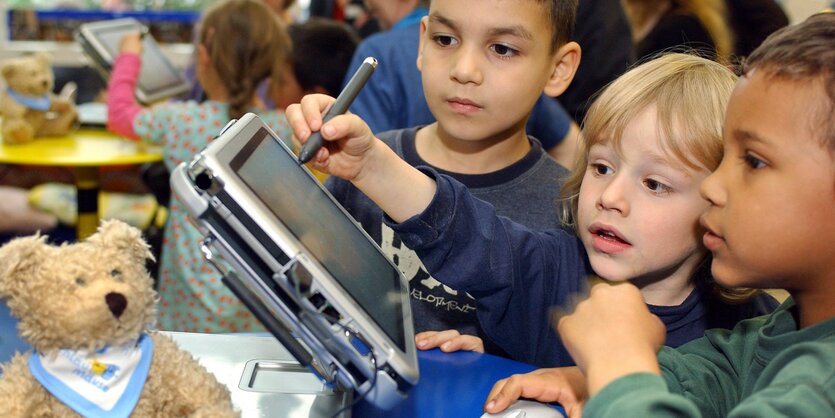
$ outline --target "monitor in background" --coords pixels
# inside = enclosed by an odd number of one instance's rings
[[[188,91],[191,85],[181,70],[176,67],[164,54],[152,36],[146,34],[143,38],[142,64],[135,94],[138,101],[148,104],[174,96]],[[146,27],[133,18],[125,18],[82,24],[75,33],[76,40],[105,79],[109,79],[113,63],[119,52],[119,45],[124,35],[133,32],[146,32]]]

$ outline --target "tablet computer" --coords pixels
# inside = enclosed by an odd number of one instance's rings
[[[94,66],[102,75],[105,79],[109,79],[113,62],[118,55],[120,42],[124,35],[131,32],[141,32],[146,34],[143,38],[143,48],[140,73],[136,86],[135,95],[138,101],[143,103],[148,104],[186,92],[191,88],[191,84],[186,78],[182,71],[175,66],[163,53],[156,41],[147,32],[147,28],[134,18],[123,18],[82,24],[74,34],[76,40],[91,60]]]
[[[404,398],[419,376],[407,280],[377,245],[272,131],[255,115],[250,113],[227,125],[220,135],[188,162],[183,162],[171,173],[172,190],[204,237],[203,253],[223,275],[222,280],[247,306],[262,323],[295,357],[325,381],[342,388],[355,390],[355,394],[384,409],[388,409]]]

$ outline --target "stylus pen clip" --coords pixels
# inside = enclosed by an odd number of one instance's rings
[[[373,73],[377,66],[378,62],[374,57],[367,57],[359,67],[323,118],[323,124],[327,122],[334,117],[345,113],[351,105],[359,92]],[[306,163],[312,159],[324,143],[321,133],[317,131],[310,136],[306,142],[302,145],[298,158],[300,164]]]

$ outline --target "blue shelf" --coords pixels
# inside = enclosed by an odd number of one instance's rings
[[[144,22],[169,22],[196,23],[199,19],[200,15],[200,11],[195,10],[191,11],[118,11],[92,10],[55,9],[51,10],[35,10],[35,14],[38,19],[46,21],[63,20],[81,20],[88,21],[105,20],[131,17]],[[11,19],[11,13],[15,11],[11,9],[7,11]]]

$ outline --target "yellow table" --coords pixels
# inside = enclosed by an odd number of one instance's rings
[[[126,140],[113,133],[96,129],[80,129],[64,137],[48,137],[36,138],[33,142],[19,145],[10,145],[0,142],[0,163],[42,166],[67,167],[73,169],[77,191],[78,219],[76,227],[77,239],[83,239],[95,232],[99,221],[98,214],[99,168],[105,166],[133,165],[162,160],[162,149]]]

